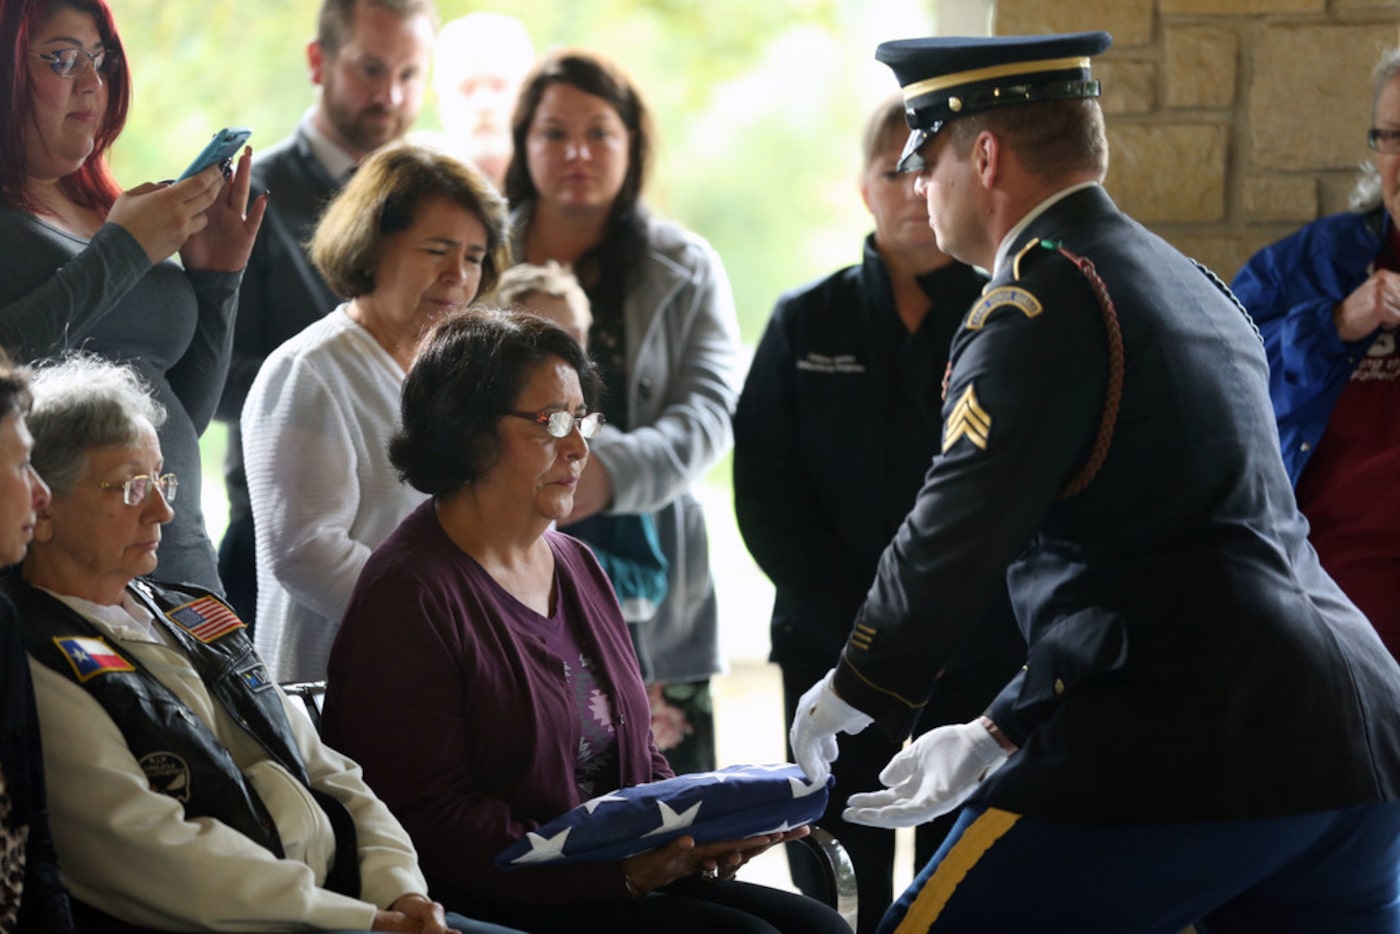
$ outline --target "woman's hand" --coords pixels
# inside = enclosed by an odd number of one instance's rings
[[[218,196],[223,179],[216,168],[178,183],[145,183],[119,195],[108,213],[106,220],[125,229],[145,251],[153,265],[162,262],[183,246],[191,236],[204,228],[209,222],[206,212]]]
[[[777,844],[806,836],[809,831],[806,826],[793,831],[770,834],[732,841],[721,841],[698,846],[691,836],[683,836],[666,845],[622,861],[625,877],[641,895],[690,875],[713,873],[712,878],[729,879],[749,860]]]
[[[445,912],[442,905],[418,894],[409,894],[401,897],[386,910],[377,910],[372,927],[374,931],[408,932],[412,934],[461,934],[454,929],[446,927]]]
[[[566,522],[571,523],[581,521],[606,509],[613,497],[614,489],[610,472],[597,458],[591,458],[581,475],[574,493],[573,508]]]
[[[1400,275],[1389,270],[1377,270],[1343,301],[1334,308],[1333,316],[1340,338],[1346,342],[1354,342],[1366,337],[1378,328],[1394,332],[1400,325]]]
[[[248,208],[252,156],[250,148],[245,147],[231,178],[226,183],[218,166],[212,166],[194,178],[210,178],[218,184],[215,195],[204,215],[207,222],[195,231],[179,248],[185,268],[226,272],[242,270],[246,264],[267,206],[268,193],[261,194]]]
[[[803,838],[809,835],[811,829],[805,825],[792,830],[737,842],[741,844],[749,844],[755,841],[767,839],[768,843],[757,846],[746,846],[736,849],[731,849],[704,863],[700,871],[702,875],[706,875],[713,869],[715,881],[725,881],[733,879],[739,869],[748,862],[774,846]]]

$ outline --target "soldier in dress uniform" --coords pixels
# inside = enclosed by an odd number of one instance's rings
[[[1282,464],[1267,388],[1268,366],[1258,333],[1220,280],[1120,212],[1101,186],[1108,154],[1090,59],[1111,43],[1105,32],[1055,36],[917,39],[883,43],[876,54],[900,80],[912,133],[899,167],[916,173],[941,250],[991,272],[991,281],[954,338],[945,398],[943,444],[915,504],[888,550],[835,669],[803,697],[791,735],[795,755],[812,779],[825,776],[840,733],[877,727],[900,739],[918,716],[936,673],[1005,577],[1028,648],[1028,663],[977,721],[931,730],[889,762],[878,790],[851,796],[846,818],[883,826],[913,825],[963,805],[955,830],[884,920],[886,931],[1176,931],[1200,921],[1211,931],[1392,931],[1400,929],[1400,671],[1363,617],[1318,565]]]

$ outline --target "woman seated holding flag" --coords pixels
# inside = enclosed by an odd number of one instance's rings
[[[79,930],[379,930],[441,932],[448,928],[441,906],[429,900],[412,845],[403,829],[361,780],[357,766],[321,743],[309,721],[271,683],[236,614],[205,590],[152,583],[163,526],[171,520],[178,479],[165,471],[157,433],[166,413],[135,371],[95,358],[74,357],[40,369],[32,380],[32,463],[52,486],[52,499],[38,511],[33,543],[21,568],[4,576],[3,588],[17,608],[34,678],[54,839]],[[453,925],[475,931],[498,930],[452,917]]]
[[[813,899],[731,879],[745,860],[777,843],[803,836],[807,829],[779,830],[795,809],[774,805],[739,838],[696,843],[705,811],[651,809],[663,820],[637,824],[630,856],[575,862],[573,844],[593,834],[584,824],[544,833],[544,825],[575,809],[596,820],[618,813],[626,824],[625,789],[673,776],[651,737],[649,706],[628,631],[607,578],[587,546],[552,527],[567,518],[602,415],[591,410],[600,380],[575,338],[551,321],[529,314],[477,309],[447,315],[428,333],[403,387],[401,429],[390,445],[390,459],[404,480],[429,496],[374,552],[363,570],[331,652],[323,726],[327,740],[362,762],[368,780],[404,824],[417,845],[432,894],[474,915],[534,932],[640,931],[829,934],[850,930],[835,912]],[[499,866],[498,854],[523,840],[527,854],[509,871]],[[789,802],[809,789],[796,777],[779,780]]]

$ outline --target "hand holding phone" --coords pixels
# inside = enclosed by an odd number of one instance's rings
[[[240,127],[227,127],[217,132],[203,150],[176,181],[181,181],[199,173],[212,165],[227,162],[235,156],[251,136],[251,130]]]

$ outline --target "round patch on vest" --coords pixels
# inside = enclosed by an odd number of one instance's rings
[[[169,795],[182,803],[187,803],[190,796],[190,771],[184,760],[174,754],[166,752],[155,752],[140,758],[139,764],[148,780],[151,790]]]

